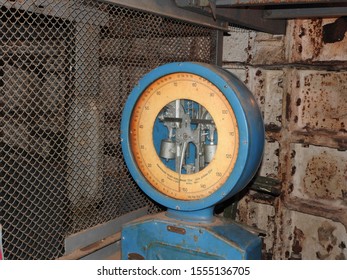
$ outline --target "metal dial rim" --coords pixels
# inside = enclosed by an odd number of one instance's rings
[[[125,161],[129,170],[135,181],[139,186],[147,195],[160,204],[172,209],[183,211],[195,211],[209,208],[242,190],[254,175],[260,163],[263,151],[265,134],[260,110],[259,109],[253,96],[243,83],[239,81],[236,77],[229,72],[216,66],[201,63],[185,62],[179,62],[162,65],[146,74],[133,89],[128,98],[123,111],[121,126],[121,143]],[[234,111],[239,129],[239,153],[233,171],[223,186],[210,196],[199,200],[187,201],[173,199],[156,191],[148,183],[139,170],[134,162],[129,139],[129,123],[132,110],[138,98],[147,87],[150,84],[162,76],[178,72],[184,72],[196,74],[212,82],[224,95],[228,100],[231,106]]]

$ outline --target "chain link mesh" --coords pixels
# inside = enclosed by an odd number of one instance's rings
[[[3,227],[3,242],[5,259],[54,259],[64,254],[64,240],[66,236],[105,222],[142,207],[148,206],[151,214],[161,209],[146,197],[133,181],[123,161],[120,143],[120,123],[122,108],[129,93],[140,77],[161,64],[173,61],[196,61],[213,63],[216,56],[216,31],[171,19],[96,1],[41,0],[15,1],[0,0],[1,10],[0,33],[1,139],[1,223]]]

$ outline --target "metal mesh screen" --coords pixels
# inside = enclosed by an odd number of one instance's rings
[[[64,238],[68,235],[110,220],[147,205],[152,213],[158,211],[158,207],[145,196],[133,181],[123,161],[120,143],[120,121],[123,105],[130,91],[140,77],[160,64],[172,61],[188,61],[214,62],[216,48],[215,44],[216,31],[166,18],[96,1],[41,0],[13,1],[0,0],[0,30],[1,146],[1,223],[3,227],[4,256],[8,259],[54,259],[64,254]]]

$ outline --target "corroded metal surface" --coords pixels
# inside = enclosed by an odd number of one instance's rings
[[[331,42],[324,41],[323,34],[324,26],[335,23],[338,19],[293,20],[289,22],[286,36],[282,39],[284,56],[277,60],[266,57],[256,59],[256,53],[267,53],[266,47],[274,41],[271,36],[258,34],[254,32],[232,32],[231,40],[225,40],[225,66],[240,77],[255,94],[264,114],[267,141],[263,161],[259,174],[271,178],[279,179],[281,195],[277,198],[265,193],[255,192],[253,188],[244,193],[238,205],[236,216],[238,220],[266,231],[264,238],[263,259],[347,259],[347,176],[347,147],[346,114],[347,110],[346,65],[347,37]],[[239,46],[244,46],[244,52],[232,53],[233,41]],[[265,41],[251,39],[259,37]],[[277,49],[274,54],[281,52]]]
[[[282,246],[278,245],[278,257],[289,259],[332,259],[330,260],[346,259],[346,246],[345,229],[341,224],[324,218],[293,211],[285,211],[283,218],[284,222],[283,226],[286,226],[286,229],[281,236]]]
[[[346,130],[347,117],[346,113],[347,109],[347,86],[346,82],[347,76],[347,72],[344,71],[338,72],[303,70],[301,71],[294,71],[292,74],[292,89],[290,97],[290,104],[288,104],[287,109],[290,116],[290,127],[296,134],[304,139],[313,136],[321,135],[321,139],[316,139],[317,143],[322,145],[336,147],[340,149],[347,149]]]
[[[300,63],[307,62],[318,65],[324,64],[330,67],[341,68],[346,68],[347,52],[347,38],[345,35],[342,40],[329,43],[324,42],[324,30],[326,26],[336,21],[336,19],[311,19],[309,20],[301,20],[289,21],[287,32],[290,39],[287,46],[289,55],[289,61],[295,63]]]
[[[341,151],[331,148],[298,144],[294,144],[289,146],[291,147],[290,157],[287,157],[287,168],[288,172],[285,183],[287,190],[284,203],[288,209],[327,219],[329,221],[339,222],[345,228],[346,232],[339,237],[346,243],[347,233],[347,218],[346,213],[347,209],[345,191],[346,193],[346,165],[346,151]]]

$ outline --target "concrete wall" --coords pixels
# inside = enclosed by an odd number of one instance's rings
[[[224,36],[223,66],[238,76],[255,95],[262,110],[266,129],[266,140],[265,153],[259,175],[279,180],[282,194],[278,197],[262,194],[249,189],[238,204],[237,220],[264,230],[268,233],[264,239],[263,257],[270,259],[347,259],[347,253],[347,105],[347,33],[333,38],[330,26],[337,23],[336,19],[317,20],[289,20],[285,37],[235,28],[231,28],[228,36]]]

